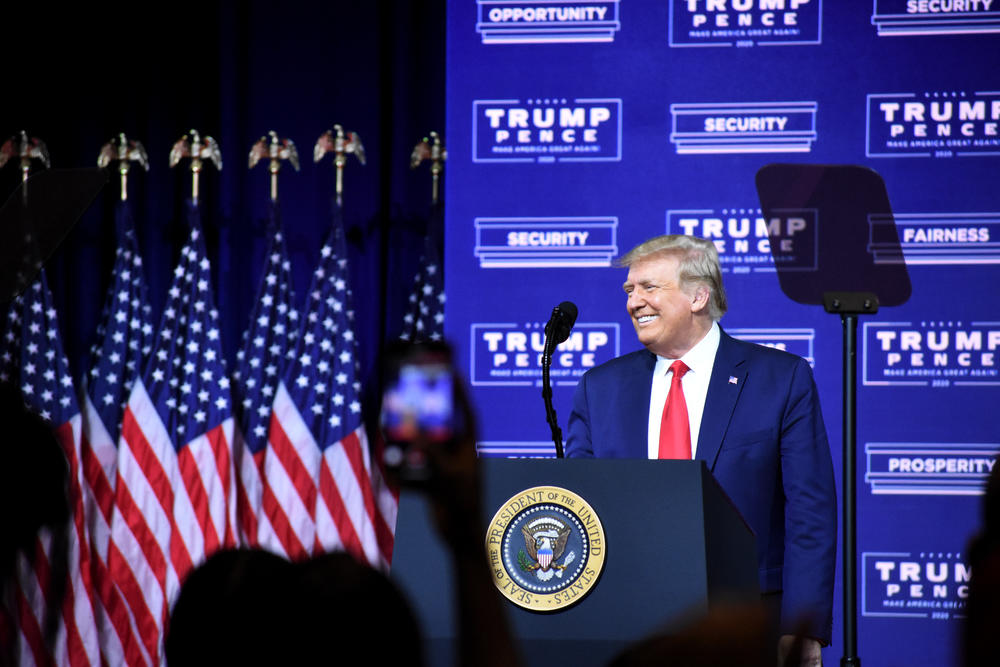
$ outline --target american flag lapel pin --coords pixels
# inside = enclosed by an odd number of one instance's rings
[[[738,380],[736,376],[730,376],[728,380],[729,384],[736,385],[738,384]]]

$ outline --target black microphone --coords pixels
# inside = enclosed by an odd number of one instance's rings
[[[567,339],[576,320],[578,315],[578,308],[573,302],[565,301],[555,307],[552,312],[550,319],[545,328],[545,335],[550,341],[553,350],[556,345],[563,342]]]
[[[565,301],[554,307],[549,321],[545,327],[545,343],[542,358],[542,394],[545,405],[547,421],[551,430],[557,458],[563,458],[564,454],[561,429],[559,428],[555,410],[552,405],[552,391],[550,379],[550,369],[553,353],[557,345],[566,340],[569,336],[578,315],[578,308],[573,302]]]

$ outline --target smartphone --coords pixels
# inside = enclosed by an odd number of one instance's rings
[[[442,343],[401,343],[393,344],[386,349],[382,404],[380,423],[385,442],[384,461],[386,466],[395,470],[405,480],[426,480],[430,475],[425,447],[448,446],[454,442],[457,430],[454,377],[450,348]]]

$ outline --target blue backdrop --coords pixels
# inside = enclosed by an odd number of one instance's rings
[[[867,666],[956,664],[957,636],[969,574],[963,552],[979,521],[981,488],[997,453],[1000,435],[990,414],[1000,383],[1000,266],[1000,43],[1000,5],[926,0],[835,3],[818,0],[658,0],[537,2],[512,0],[466,0],[448,5],[446,250],[447,334],[455,343],[481,412],[481,449],[486,456],[552,456],[540,392],[542,329],[554,305],[568,298],[580,306],[578,324],[553,361],[555,407],[564,427],[574,386],[586,369],[639,346],[624,310],[624,271],[610,267],[610,259],[656,233],[689,233],[712,238],[720,248],[731,309],[721,323],[730,334],[797,353],[813,364],[841,485],[841,326],[838,318],[783,297],[774,270],[754,183],[755,171],[770,162],[857,164],[874,168],[885,178],[914,290],[909,303],[863,318],[859,336],[859,653]],[[823,220],[778,219],[781,239],[796,248],[809,248]],[[881,242],[885,221],[872,218],[870,250],[879,262],[902,261]],[[838,583],[833,647],[824,652],[827,665],[841,656],[842,614]]]

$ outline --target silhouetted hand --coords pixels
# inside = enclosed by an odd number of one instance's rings
[[[778,656],[778,667],[822,667],[821,643],[811,637],[797,637],[793,635],[784,635],[779,639]]]

